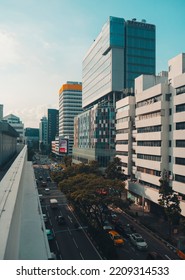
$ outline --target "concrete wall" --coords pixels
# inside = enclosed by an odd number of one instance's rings
[[[17,140],[16,138],[9,135],[3,134],[5,133],[0,132],[0,167],[8,161],[9,161],[12,156],[16,154],[17,150]]]
[[[41,208],[36,187],[32,163],[27,161],[27,147],[25,146],[11,166],[3,178],[0,183],[0,259],[13,260],[23,259],[27,260],[34,259],[46,259],[50,258],[50,251],[49,246],[45,232],[45,226],[43,221]]]

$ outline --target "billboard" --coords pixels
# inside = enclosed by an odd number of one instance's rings
[[[68,152],[68,139],[62,138],[63,137],[59,137],[59,154],[67,154]]]

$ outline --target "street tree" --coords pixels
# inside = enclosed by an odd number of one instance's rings
[[[180,202],[178,196],[178,194],[173,191],[171,186],[170,185],[168,173],[165,169],[162,173],[162,176],[159,181],[160,181],[159,197],[159,204],[164,207],[164,210],[169,223],[169,233],[171,236],[172,230],[172,226],[178,222],[180,218],[181,209],[180,206]]]
[[[108,165],[105,171],[105,174],[106,178],[111,179],[116,179],[125,180],[125,176],[122,169],[122,163],[120,158],[116,157],[115,157]]]

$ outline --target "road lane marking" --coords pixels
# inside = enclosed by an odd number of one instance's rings
[[[71,223],[73,223],[72,219],[68,214],[68,219],[69,219]]]
[[[171,260],[171,258],[167,255],[164,256],[168,259]]]
[[[60,252],[59,246],[57,240],[56,242],[56,246],[59,252]]]
[[[102,258],[96,247],[94,245],[89,237],[83,228],[82,227],[82,231],[93,248],[96,253],[99,257],[101,260]],[[68,208],[75,219],[78,223],[79,224],[80,224],[75,215],[73,212],[73,208],[68,205]]]
[[[68,231],[71,236],[72,234],[70,228],[68,226]]]
[[[81,252],[80,251],[80,255],[83,260],[84,260],[84,258]]]
[[[79,248],[74,238],[73,237],[73,242],[74,242],[76,247]]]

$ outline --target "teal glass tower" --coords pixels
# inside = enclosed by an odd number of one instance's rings
[[[82,80],[83,86],[82,101],[82,105],[85,109],[103,100],[116,101],[120,99],[120,95],[117,91],[122,91],[123,89],[134,88],[134,79],[142,74],[155,74],[156,62],[156,48],[155,44],[156,38],[155,39],[156,30],[155,25],[146,23],[145,19],[139,22],[135,19],[126,21],[122,18],[112,17],[110,16],[100,33],[89,49],[84,58],[82,68]]]
[[[135,19],[126,21],[125,19],[110,16],[84,57],[82,65],[82,106],[85,112],[77,116],[75,122],[75,135],[73,151],[73,159],[77,161],[88,162],[95,159],[101,167],[106,167],[109,161],[111,161],[115,155],[115,137],[116,131],[115,126],[116,122],[115,118],[116,114],[116,102],[121,99],[129,95],[134,95],[134,86],[135,78],[143,74],[151,74],[155,75],[156,61],[156,48],[155,44],[156,38],[156,30],[155,25],[146,23],[145,19],[139,22]]]

